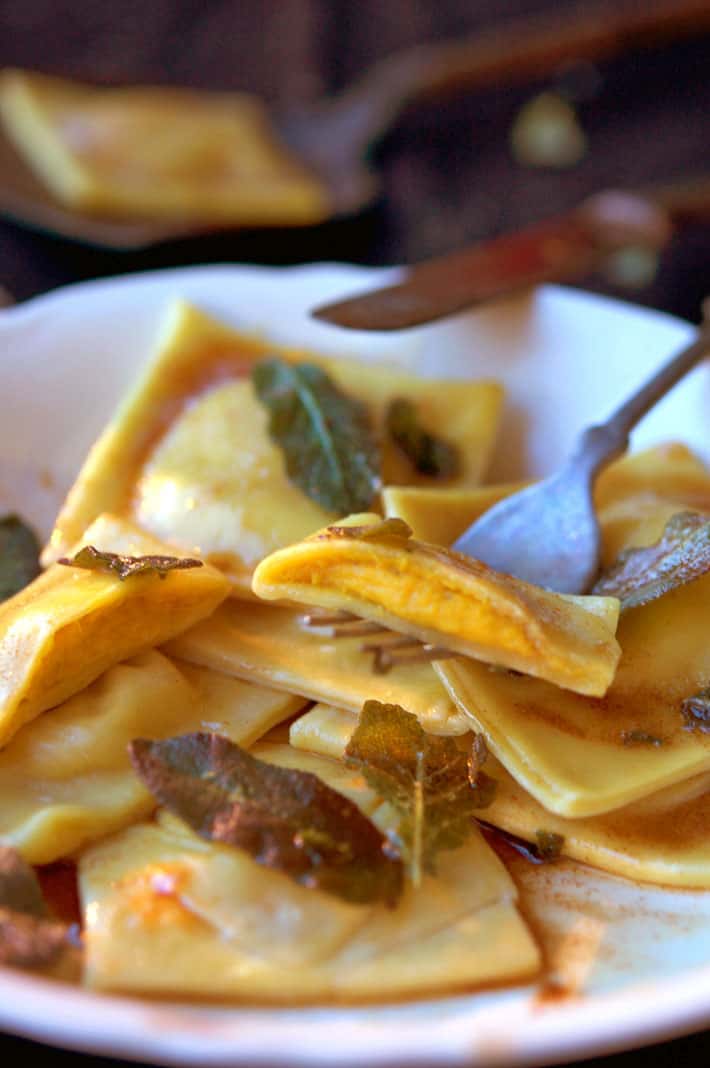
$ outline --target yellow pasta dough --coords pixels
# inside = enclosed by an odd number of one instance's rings
[[[479,562],[412,539],[377,535],[379,516],[364,515],[351,517],[263,560],[254,573],[253,590],[260,598],[284,600],[350,613],[444,649],[544,678],[580,693],[603,695],[612,680],[621,650],[614,637],[619,604],[615,598],[573,597],[555,594],[494,571]]]
[[[565,817],[583,817],[611,811],[710,768],[710,735],[684,730],[680,703],[710,683],[710,648],[707,641],[707,606],[710,593],[710,577],[706,576],[622,615],[617,636],[623,652],[613,683],[602,700],[570,694],[537,680],[490,674],[481,664],[461,660],[438,664],[435,669],[460,708],[467,711],[475,727],[485,733],[495,754],[519,783],[547,809]],[[606,559],[626,548],[655,542],[672,514],[691,508],[710,509],[710,477],[701,463],[682,446],[670,445],[624,459],[608,471],[600,487],[598,508]],[[645,735],[659,743],[638,741]]]
[[[55,564],[20,592],[0,605],[0,745],[5,744],[22,725],[86,687],[113,664],[162,643],[211,613],[229,592],[229,584],[219,571],[209,566],[170,571],[163,579],[156,573],[139,574],[122,581],[114,574]],[[106,515],[99,517],[85,533],[79,544],[128,555],[163,554],[172,550],[124,520]]]
[[[63,553],[100,511],[112,511],[130,518],[148,531],[183,550],[211,561],[227,573],[242,596],[249,596],[250,575],[256,562],[274,549],[303,537],[335,518],[304,494],[287,476],[283,454],[268,434],[268,412],[257,398],[248,373],[258,360],[275,354],[291,362],[316,362],[344,393],[364,403],[382,443],[384,479],[412,482],[423,478],[383,433],[384,412],[390,398],[406,397],[434,427],[445,420],[450,440],[459,447],[461,459],[460,484],[475,485],[486,467],[498,421],[502,392],[496,383],[426,381],[409,374],[350,360],[335,360],[291,350],[237,332],[184,303],[175,304],[154,357],[90,453],[60,513],[44,558],[46,562]]]
[[[477,832],[464,847],[441,855],[437,877],[426,876],[419,890],[409,886],[397,907],[350,905],[324,893],[299,886],[282,873],[261,867],[245,853],[197,838],[176,820],[163,817],[157,825],[140,825],[86,852],[80,862],[81,893],[86,916],[87,982],[96,988],[273,1001],[372,999],[466,989],[484,982],[508,981],[532,975],[539,966],[539,953],[515,907],[516,889],[504,867]],[[310,755],[304,765],[337,790],[341,788],[343,769],[332,761]],[[253,751],[263,759],[303,766],[303,756],[286,747],[264,744]],[[371,794],[351,781],[350,796],[358,803]]]
[[[547,810],[511,776],[492,754],[486,762],[485,772],[497,782],[492,802],[480,815],[485,821],[536,844],[538,831],[554,832],[563,838],[564,855],[616,874],[641,881],[691,888],[710,888],[710,842],[706,833],[710,816],[710,772],[705,772],[610,812],[584,818],[565,818]],[[357,717],[350,712],[319,704],[295,719],[290,728],[290,744],[299,750],[340,759],[357,724]]]
[[[161,87],[108,88],[92,86],[28,71],[6,69],[0,78],[0,111],[7,133],[28,163],[57,199],[72,208],[104,216],[234,225],[313,224],[329,214],[329,194],[323,183],[293,156],[277,136],[263,104],[253,96]]]
[[[434,734],[464,734],[470,727],[468,717],[458,710],[428,663],[399,665],[386,674],[374,674],[372,656],[362,650],[363,638],[334,639],[328,633],[303,626],[301,612],[265,604],[241,602],[233,599],[222,604],[212,616],[164,646],[170,655],[271,687],[299,694],[315,700],[321,700],[358,712],[367,698],[401,704],[418,717],[424,728]]]
[[[136,776],[129,761],[127,745],[136,737],[163,738],[199,730],[217,730],[243,745],[249,745],[281,720],[294,714],[305,703],[300,699],[187,665],[178,666],[154,650],[111,668],[84,690],[21,729],[0,754],[0,841],[18,848],[29,862],[42,865],[72,854],[94,840],[148,816],[156,803]]]

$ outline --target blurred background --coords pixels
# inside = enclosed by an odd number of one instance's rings
[[[518,84],[511,74],[469,91],[410,107],[374,152],[383,192],[375,207],[356,217],[304,230],[221,234],[197,241],[180,241],[137,252],[106,252],[34,233],[7,221],[0,223],[1,283],[19,299],[80,278],[181,263],[223,261],[282,263],[332,258],[377,265],[412,262],[508,231],[576,205],[585,195],[610,187],[630,188],[708,174],[708,216],[683,227],[660,257],[629,254],[584,285],[696,319],[701,299],[710,289],[710,20],[701,18],[681,34],[659,34],[651,46],[627,48],[610,60],[555,63],[542,75]],[[619,10],[644,11],[653,0],[411,0],[131,0],[100,4],[93,0],[0,0],[0,65],[26,67],[98,83],[150,83],[254,92],[278,110],[307,105],[338,92],[390,53],[421,43],[505,30],[510,20],[547,14],[600,20]]]

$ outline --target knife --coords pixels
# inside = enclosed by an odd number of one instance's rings
[[[594,195],[569,212],[509,234],[410,267],[402,282],[315,308],[310,314],[321,321],[356,330],[395,330],[428,323],[492,299],[544,282],[572,281],[593,271],[612,253],[627,247],[661,248],[669,242],[675,224],[700,217],[710,218],[710,179],[653,188],[646,193],[610,191]]]

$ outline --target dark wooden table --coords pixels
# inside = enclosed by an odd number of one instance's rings
[[[0,281],[21,300],[78,279],[176,264],[221,261],[284,263],[323,259],[385,264],[413,261],[507,230],[573,205],[586,195],[611,185],[632,187],[710,170],[710,39],[706,36],[627,55],[576,73],[579,115],[590,147],[580,164],[565,170],[524,169],[515,163],[509,149],[509,127],[522,104],[539,90],[569,86],[569,75],[558,71],[539,83],[513,87],[491,87],[447,103],[412,109],[377,152],[385,196],[375,209],[352,221],[297,234],[241,235],[165,247],[146,254],[105,254],[34,234],[0,222]],[[524,13],[592,8],[594,4],[554,0],[205,0],[124,0],[119,4],[97,4],[89,0],[0,0],[0,65],[28,66],[94,81],[156,82],[255,91],[277,106],[336,91],[374,61],[399,48],[425,40],[461,35]],[[697,225],[678,235],[664,256],[654,279],[626,292],[605,278],[590,279],[588,286],[693,319],[710,287],[710,225]],[[605,1068],[659,1068],[677,1060],[690,1068],[705,1068],[710,1062],[710,1037],[702,1035],[589,1063]],[[5,1036],[0,1041],[3,1062],[18,1063],[26,1057],[42,1068],[108,1068],[109,1061],[51,1050]]]

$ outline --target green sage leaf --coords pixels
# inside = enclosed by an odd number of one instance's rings
[[[301,885],[330,893],[356,904],[380,902],[393,906],[401,894],[403,881],[402,863],[393,855],[387,839],[356,805],[309,772],[279,767],[257,759],[227,738],[217,734],[195,733],[160,741],[135,740],[128,747],[135,771],[157,800],[207,840],[219,841],[247,851],[257,862],[284,872]]]
[[[640,729],[633,729],[621,732],[621,737],[623,745],[629,747],[641,745],[651,746],[657,748],[664,745],[664,739]]]
[[[325,539],[333,537],[360,540],[392,545],[400,548],[409,549],[412,530],[401,518],[391,517],[366,525],[331,525],[315,537]]]
[[[475,813],[492,802],[496,782],[480,771],[485,755],[485,745],[477,736],[470,750],[462,750],[454,739],[426,734],[415,716],[398,706],[371,700],[364,703],[356,728],[346,748],[345,759],[348,765],[359,770],[369,784],[397,813],[399,821],[394,843],[407,864],[413,882],[418,885],[423,871],[435,873],[437,853],[460,847],[473,831]]]
[[[460,466],[459,452],[455,446],[426,430],[420,423],[417,411],[412,402],[404,398],[397,398],[390,402],[386,415],[386,427],[389,435],[411,462],[417,472],[436,478],[451,478],[458,473]]]
[[[705,515],[692,512],[683,512],[672,516],[658,542],[650,547],[628,549],[620,555],[615,564],[597,581],[592,591],[596,595],[619,597],[622,611],[646,604],[661,596],[710,572],[710,519]]]
[[[564,844],[564,837],[556,832],[549,831],[545,829],[539,829],[535,831],[536,843],[536,852],[540,861],[545,863],[555,861],[560,857]]]
[[[40,572],[39,559],[40,547],[34,532],[16,515],[8,515],[0,518],[0,602],[17,593],[32,581]]]
[[[94,570],[109,574],[114,574],[122,581],[137,574],[156,573],[163,580],[169,571],[179,569],[189,569],[204,566],[201,560],[190,558],[181,558],[165,555],[128,556],[99,550],[90,544],[81,549],[71,558],[61,557],[56,563],[88,570]]]
[[[381,487],[381,463],[379,450],[366,406],[360,402],[343,394],[320,367],[306,363],[295,365],[274,357],[256,364],[252,372],[252,379],[258,396],[269,412],[269,433],[283,453],[288,476],[306,495],[328,511],[343,515],[367,510]]]

